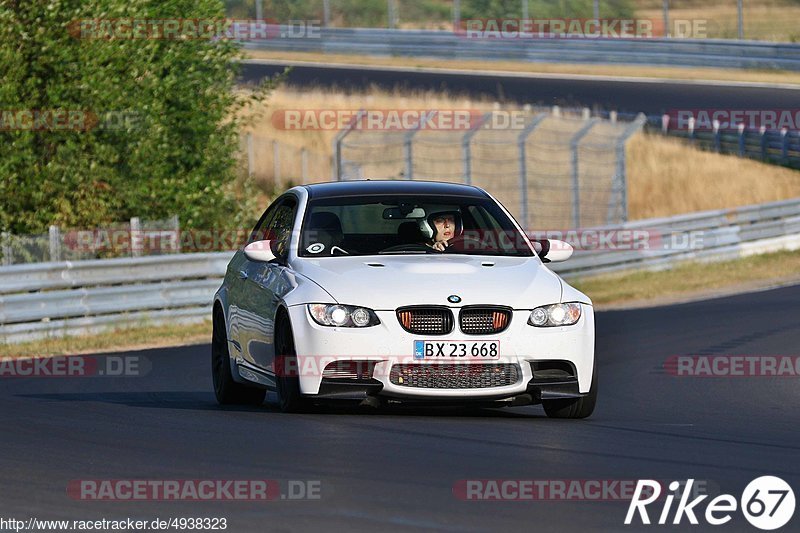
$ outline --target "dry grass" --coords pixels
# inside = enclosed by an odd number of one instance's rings
[[[460,69],[486,73],[504,72],[554,75],[582,75],[609,76],[617,78],[637,78],[641,77],[686,80],[714,80],[718,81],[800,85],[800,73],[787,71],[726,69],[720,68],[660,67],[621,65],[515,62],[511,61],[471,61],[463,60],[393,57],[378,57],[298,52],[275,52],[250,50],[247,54],[252,58],[285,61],[300,65],[302,61],[337,64],[435,69]]]
[[[641,134],[631,140],[627,149],[628,160],[629,210],[634,219],[666,216],[696,211],[727,208],[791,198],[800,196],[800,172],[786,168],[728,155],[722,155],[695,149],[677,139]]]
[[[784,42],[798,42],[800,38],[800,27],[797,23],[800,18],[800,5],[783,1],[762,1],[756,2],[745,2],[743,11],[744,27],[744,37],[747,39]],[[708,38],[738,38],[738,20],[737,3],[733,1],[698,1],[670,2],[670,16],[671,20],[707,20]],[[636,17],[662,19],[661,1],[657,1],[655,6],[652,2],[639,2],[641,7],[636,10]]]
[[[676,139],[641,134],[634,137],[628,145],[629,216],[634,219],[671,215],[701,210],[725,208],[790,198],[800,196],[800,172],[755,161],[698,150]],[[253,128],[256,156],[256,177],[263,188],[271,189],[274,178],[272,141],[279,141],[281,151],[281,176],[294,176],[295,183],[301,174],[299,151],[303,147],[315,156],[309,158],[309,174],[314,177],[313,182],[330,180],[330,159],[335,131],[284,131],[275,129],[270,121],[271,113],[283,109],[458,109],[492,109],[491,101],[478,101],[432,92],[422,92],[411,94],[390,93],[374,90],[363,93],[342,94],[324,90],[296,91],[282,87],[273,94],[269,108],[260,110],[262,118]],[[459,157],[460,149],[456,143],[455,152],[442,148],[429,155],[452,167],[446,158]],[[379,177],[384,168],[369,168],[371,177]],[[513,167],[516,160],[509,156]]]
[[[211,324],[210,320],[195,324],[169,325],[159,326],[139,325],[123,328],[110,329],[102,334],[65,337],[56,337],[18,344],[0,344],[0,357],[26,357],[104,353],[173,346],[181,346],[211,342]]]
[[[754,256],[736,260],[712,263],[687,263],[666,271],[650,272],[645,271],[624,274],[608,275],[574,280],[570,283],[587,294],[597,306],[628,303],[644,304],[658,300],[671,300],[693,296],[708,296],[718,293],[751,290],[776,284],[800,281],[800,251],[786,251]]]

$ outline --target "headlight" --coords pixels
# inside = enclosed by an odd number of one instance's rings
[[[538,327],[547,327],[573,325],[581,318],[581,304],[572,302],[574,303],[562,303],[539,307],[532,311],[528,321],[528,324]]]
[[[375,313],[370,309],[362,307],[334,304],[310,304],[307,306],[310,314],[316,323],[324,326],[343,327],[367,327],[377,325],[380,321]]]

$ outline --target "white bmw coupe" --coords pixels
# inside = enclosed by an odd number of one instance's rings
[[[288,190],[268,207],[252,232],[248,244],[235,254],[213,302],[212,374],[218,402],[260,404],[268,390],[276,391],[282,411],[304,411],[320,401],[355,400],[367,405],[398,403],[516,406],[541,403],[549,417],[584,418],[593,412],[597,394],[592,301],[546,267],[547,262],[568,259],[573,249],[563,241],[531,241],[506,209],[484,190],[473,186],[419,181],[366,181],[303,185]]]

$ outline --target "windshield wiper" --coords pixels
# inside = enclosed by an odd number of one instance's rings
[[[394,251],[381,251],[377,254],[387,255],[400,254],[426,254],[430,252],[423,250],[396,250]]]

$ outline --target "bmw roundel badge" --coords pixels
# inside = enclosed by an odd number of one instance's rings
[[[457,295],[451,295],[446,299],[451,303],[457,303],[461,302],[461,298]]]

